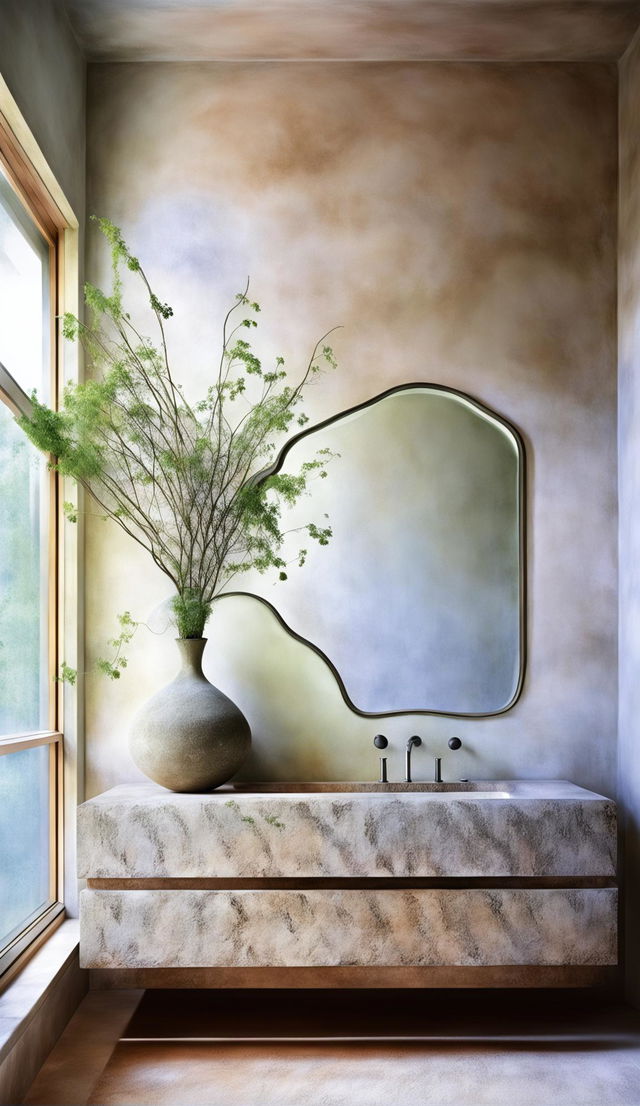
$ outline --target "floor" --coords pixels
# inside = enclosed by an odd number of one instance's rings
[[[640,1013],[607,998],[579,992],[361,991],[92,991],[84,1000],[23,1101],[31,1106],[138,1106],[390,1106],[485,1106],[640,1106]]]

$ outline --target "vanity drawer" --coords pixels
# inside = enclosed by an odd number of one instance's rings
[[[260,794],[248,793],[174,794],[151,785],[123,786],[81,805],[78,817],[78,876],[90,879],[186,879],[485,878],[615,879],[617,835],[615,803],[571,785],[557,782],[507,781],[490,786],[504,788],[506,799],[495,793],[362,793]]]
[[[617,961],[617,891],[613,888],[473,888],[361,889],[170,890],[87,890],[81,893],[81,965],[86,968],[279,967],[363,966],[612,965]]]

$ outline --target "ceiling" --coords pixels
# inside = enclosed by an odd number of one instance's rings
[[[640,23],[640,0],[64,0],[71,22],[90,59],[97,61],[192,61],[260,59],[395,60],[602,60],[620,57]]]

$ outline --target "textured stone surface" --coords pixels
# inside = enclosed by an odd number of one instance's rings
[[[519,889],[407,890],[123,891],[84,891],[81,895],[81,966],[96,968],[131,967],[377,965],[485,965],[524,964],[603,965],[616,963],[616,928],[617,892],[612,889],[563,889],[527,890]]]
[[[377,792],[257,793],[226,791],[205,795],[176,795],[152,785],[122,785],[82,805],[79,811],[79,875],[84,878],[219,877],[263,878],[289,877],[446,876],[614,876],[617,839],[614,803],[569,784],[546,781],[491,781],[499,792],[400,792],[389,795]]]

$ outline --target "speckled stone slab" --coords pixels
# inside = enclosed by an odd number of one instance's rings
[[[616,963],[616,891],[612,889],[509,889],[323,890],[206,891],[196,890],[104,891],[88,889],[81,894],[81,965],[86,968],[113,968],[254,966],[531,965],[608,965]]]
[[[208,794],[175,794],[152,784],[118,786],[79,807],[78,873],[81,878],[262,878],[432,877],[614,877],[616,868],[616,818],[614,802],[563,781],[493,781],[474,785],[479,790],[433,791],[427,784],[403,791],[339,790],[356,784],[330,785],[330,791],[218,791]]]

